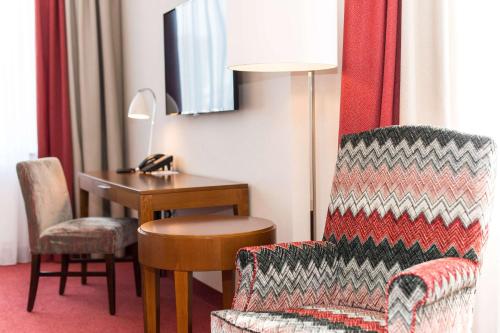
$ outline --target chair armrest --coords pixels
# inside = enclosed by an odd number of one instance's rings
[[[333,278],[336,263],[335,250],[335,245],[327,241],[310,241],[308,242],[286,243],[240,249],[237,255],[237,277],[238,281],[232,307],[237,310],[244,311],[272,311],[312,304],[322,304],[326,302],[332,292]]]
[[[461,258],[444,258],[429,261],[409,268],[393,276],[388,284],[388,332],[429,332],[433,331],[446,332],[458,332],[464,331],[466,326],[470,324],[472,317],[473,296],[478,274],[478,264],[470,260]]]

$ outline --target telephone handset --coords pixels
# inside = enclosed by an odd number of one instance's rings
[[[171,163],[173,162],[173,158],[172,156],[168,156],[164,154],[152,154],[147,157],[138,165],[138,169],[143,172],[149,172],[157,170],[166,167],[169,171],[171,167]]]
[[[118,173],[132,173],[137,171],[144,172],[150,172],[164,168],[171,169],[171,165],[173,161],[173,156],[169,155],[161,154],[151,154],[144,159],[138,166],[137,168],[122,168],[117,170]]]

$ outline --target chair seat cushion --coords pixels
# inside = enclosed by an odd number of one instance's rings
[[[309,332],[372,332],[377,333],[386,332],[386,321],[384,313],[349,307],[325,307],[305,306],[307,307],[298,308],[275,312],[244,312],[233,310],[216,311],[211,314],[211,333],[262,332],[270,333]]]
[[[44,230],[40,237],[40,243],[39,253],[44,254],[84,254],[88,253],[97,254],[112,254],[118,250],[137,242],[137,232],[138,224],[136,219],[128,218],[88,217],[70,220],[57,224]]]

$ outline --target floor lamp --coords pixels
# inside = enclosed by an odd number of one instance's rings
[[[230,69],[237,71],[266,72],[308,72],[308,104],[310,119],[310,238],[314,240],[316,221],[316,157],[314,75],[315,71],[335,68],[337,64],[337,2],[333,0],[231,0],[227,2],[227,62]]]

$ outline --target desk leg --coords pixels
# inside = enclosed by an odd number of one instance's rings
[[[156,269],[146,266],[141,265],[142,273],[142,286],[143,306],[144,328],[145,333],[159,333],[159,273]]]
[[[226,270],[222,271],[222,276],[223,298],[223,308],[225,309],[229,309],[231,308],[234,295],[235,287],[235,272],[232,270]]]
[[[192,272],[176,271],[174,273],[175,288],[176,306],[177,328],[178,333],[192,333],[191,312],[192,281]]]
[[[85,190],[81,189],[79,191],[80,215],[80,217],[88,217],[89,215],[89,192]]]
[[[246,189],[241,191],[241,193],[238,197],[238,202],[234,205],[233,206],[233,211],[234,215],[243,216],[249,216],[249,199],[248,190]]]
[[[154,212],[152,208],[152,196],[150,195],[144,195],[140,197],[140,207],[138,212],[139,216],[139,225],[141,225],[147,222],[154,220]]]

